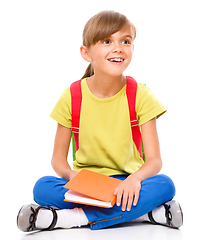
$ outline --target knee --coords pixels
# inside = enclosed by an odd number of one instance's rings
[[[157,175],[161,184],[161,186],[163,189],[165,193],[165,194],[169,196],[169,198],[173,199],[173,198],[175,195],[176,191],[175,186],[171,178],[165,175],[161,174],[159,175]]]
[[[48,186],[49,183],[52,182],[54,177],[50,176],[45,176],[41,178],[35,183],[33,190],[33,196],[36,203],[38,203],[43,199],[45,194],[46,194]]]

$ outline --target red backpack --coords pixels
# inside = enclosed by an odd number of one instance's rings
[[[133,140],[136,146],[141,158],[144,160],[144,155],[142,143],[142,138],[140,130],[138,121],[136,115],[135,106],[136,102],[137,84],[136,80],[131,77],[128,76],[127,79],[126,93],[128,102],[130,116],[130,120],[132,133]],[[72,120],[72,129],[73,156],[73,160],[77,159],[76,158],[75,156],[76,152],[79,148],[79,129],[80,117],[82,98],[81,84],[81,80],[79,80],[73,83],[72,83],[70,87],[71,97]]]

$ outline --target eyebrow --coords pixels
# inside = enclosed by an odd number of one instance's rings
[[[133,37],[131,35],[127,34],[128,35],[124,35],[120,38],[124,39],[122,38],[130,38],[132,41]],[[105,37],[104,39],[100,40],[102,41],[106,39]],[[112,35],[109,37],[111,40]],[[108,38],[107,37],[107,39],[108,39]]]
[[[123,38],[126,38],[127,37],[132,39],[133,37],[130,35],[124,35]]]

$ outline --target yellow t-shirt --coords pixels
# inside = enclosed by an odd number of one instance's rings
[[[129,111],[126,93],[126,85],[115,95],[113,97],[104,99],[98,98],[92,94],[87,85],[86,79],[82,79],[82,102],[80,120],[79,143],[79,148],[76,154],[76,160],[73,164],[75,171],[79,171],[84,168],[107,175],[130,174],[138,170],[142,165],[144,163],[138,152],[132,137],[132,133],[130,123]],[[149,88],[145,87],[143,84],[137,83],[136,108],[137,116],[140,126],[155,117],[161,116],[166,110]],[[54,119],[59,123],[67,128],[71,128],[72,126],[71,101],[70,88],[67,88],[63,93],[50,115]]]

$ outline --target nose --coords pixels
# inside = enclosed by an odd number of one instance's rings
[[[122,53],[123,51],[123,49],[120,43],[114,43],[113,46],[113,53],[117,53],[115,52]]]

